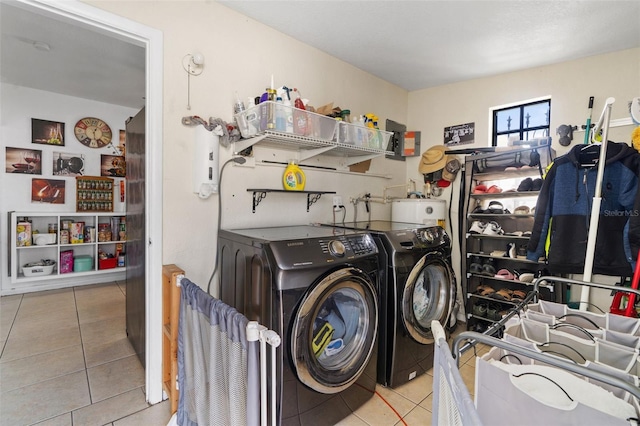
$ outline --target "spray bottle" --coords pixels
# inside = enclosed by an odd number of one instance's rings
[[[275,129],[280,132],[285,132],[286,120],[284,110],[284,106],[282,98],[279,95],[276,99],[276,103],[275,105],[276,111],[275,113],[276,117],[275,124]]]
[[[283,100],[283,108],[285,119],[285,133],[293,133],[294,129],[293,128],[293,110],[290,98],[290,88],[284,86],[279,89],[279,93]]]
[[[248,128],[246,116],[246,111],[245,106],[239,96],[236,90],[236,100],[234,104],[234,112],[237,124],[240,131],[243,137],[249,137],[248,132]]]
[[[294,88],[294,92],[296,92],[296,98],[294,102],[295,108],[293,112],[293,123],[294,133],[301,136],[307,136],[309,133],[309,129],[308,116],[305,111],[306,109],[300,95],[300,93],[297,88]]]

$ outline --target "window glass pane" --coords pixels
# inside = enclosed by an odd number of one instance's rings
[[[513,135],[514,139],[517,140],[519,139],[517,132],[516,134],[508,134],[498,135],[496,140],[496,144],[493,146],[506,147],[507,147],[510,136]]]
[[[544,126],[548,126],[549,122],[549,112],[550,106],[548,102],[540,103],[524,107],[524,128]]]
[[[524,133],[524,140],[528,140],[532,139],[541,138],[548,136],[548,129],[537,129],[539,130],[528,131]]]
[[[496,132],[499,133],[505,132],[511,130],[515,130],[519,129],[520,123],[520,108],[516,107],[496,112],[496,123],[497,127]]]

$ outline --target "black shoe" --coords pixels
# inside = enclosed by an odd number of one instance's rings
[[[538,178],[532,181],[531,191],[540,191],[541,188],[543,183],[542,179]]]
[[[531,191],[532,186],[534,181],[530,178],[525,178],[519,185],[517,189],[518,193],[519,192]]]
[[[483,263],[482,267],[482,271],[481,274],[487,276],[494,277],[496,273],[496,269],[495,267],[494,260],[492,259],[488,259]]]
[[[482,274],[483,270],[483,266],[482,266],[480,258],[476,257],[473,257],[469,266],[469,272],[472,273],[478,274]]]

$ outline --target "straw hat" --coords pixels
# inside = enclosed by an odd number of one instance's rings
[[[444,168],[447,161],[447,158],[445,154],[445,147],[442,145],[438,145],[430,148],[422,154],[421,160],[419,164],[419,172],[423,174],[428,174],[440,170]]]
[[[443,170],[442,179],[450,182],[454,181],[459,170],[461,166],[460,161],[456,158],[451,156],[447,156],[446,164]]]

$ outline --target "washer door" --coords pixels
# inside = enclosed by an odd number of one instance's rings
[[[355,268],[346,268],[332,273],[310,288],[303,298],[293,322],[290,345],[294,369],[299,380],[313,390],[326,394],[338,393],[352,385],[364,371],[371,358],[376,341],[378,321],[378,308],[375,286],[367,275]]]
[[[415,265],[409,275],[405,284],[402,301],[402,316],[405,327],[411,337],[418,342],[424,344],[429,344],[434,342],[431,326],[431,320],[438,320],[441,324],[446,325],[452,310],[456,295],[456,285],[454,273],[440,253],[431,253],[422,257]]]

